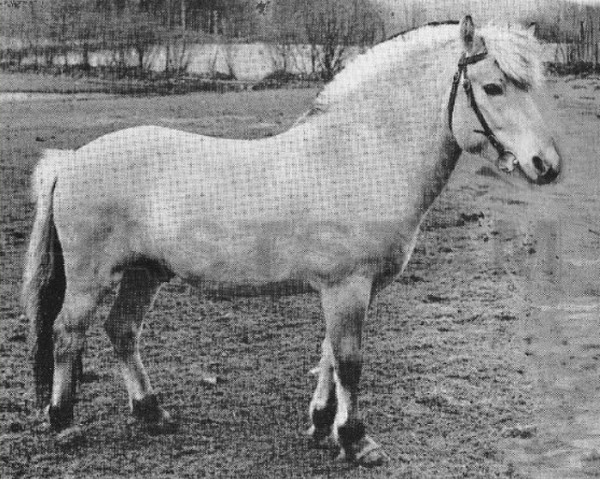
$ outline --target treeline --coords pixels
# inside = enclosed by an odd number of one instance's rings
[[[426,2],[404,1],[383,10],[374,7],[371,0],[0,0],[0,64],[3,68],[63,71],[70,68],[69,55],[77,55],[76,69],[91,73],[90,52],[108,52],[111,59],[110,67],[117,75],[145,77],[150,73],[148,57],[152,49],[161,48],[166,57],[162,74],[168,78],[185,72],[185,52],[191,44],[216,43],[266,42],[276,46],[281,71],[286,72],[294,47],[305,44],[310,50],[311,76],[328,79],[341,69],[345,52],[351,46],[367,47],[385,39],[388,34],[432,21],[458,17],[474,6],[467,0],[444,2],[434,8]],[[523,23],[536,22],[540,39],[559,45],[554,63],[570,71],[600,69],[600,5],[581,4],[574,0],[536,0],[539,6],[519,19]],[[394,18],[394,32],[386,32],[386,22]]]
[[[2,63],[19,69],[26,63],[30,69],[68,68],[67,54],[75,52],[82,56],[81,69],[90,70],[89,55],[91,51],[112,51],[115,69],[132,70],[126,59],[133,50],[137,57],[137,66],[134,73],[144,76],[147,72],[146,58],[151,48],[162,45],[167,55],[164,75],[175,75],[185,69],[179,60],[187,45],[206,42],[227,43],[264,41],[278,45],[281,50],[282,62],[286,62],[286,51],[291,45],[302,44],[310,45],[313,71],[328,79],[340,69],[344,50],[351,45],[369,46],[385,38],[384,24],[377,10],[366,0],[2,0],[0,27],[2,34]],[[62,65],[55,60],[59,57],[64,60]]]
[[[600,5],[594,5],[562,0],[546,0],[544,9],[531,14],[524,20],[536,23],[538,36],[545,41],[558,45],[552,66],[558,73],[577,73],[594,71],[600,74]]]

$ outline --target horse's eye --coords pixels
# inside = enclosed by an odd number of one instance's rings
[[[503,94],[504,92],[503,88],[501,84],[494,83],[490,83],[483,86],[483,88],[486,94],[492,96],[498,96]]]

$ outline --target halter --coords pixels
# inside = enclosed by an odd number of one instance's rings
[[[453,113],[459,84],[462,77],[464,77],[463,86],[471,108],[474,112],[483,130],[475,130],[475,132],[485,135],[489,142],[497,151],[499,156],[497,161],[499,169],[505,172],[512,172],[518,163],[517,159],[513,152],[505,148],[495,135],[489,125],[482,113],[476,101],[471,82],[468,77],[467,72],[467,66],[478,62],[486,58],[488,54],[487,50],[485,50],[475,55],[469,56],[464,52],[461,56],[458,63],[458,69],[454,76],[450,95],[448,103],[448,125],[452,133]]]

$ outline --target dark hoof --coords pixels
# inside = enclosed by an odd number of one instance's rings
[[[56,435],[56,444],[62,447],[68,448],[79,447],[85,443],[85,437],[84,432],[82,428],[78,426],[73,426],[63,430]]]
[[[176,432],[179,428],[179,423],[170,416],[171,415],[161,408],[163,415],[161,419],[157,421],[153,422],[148,422],[144,423],[146,430],[149,434],[171,434]]]
[[[346,448],[342,448],[338,457],[337,460],[350,462],[355,465],[365,467],[375,467],[383,465],[389,461],[389,457],[383,450],[380,445],[368,436],[365,436],[356,443]]]
[[[70,427],[73,421],[74,414],[73,413],[73,407],[64,405],[59,407],[50,405],[48,409],[48,413],[50,424],[50,429],[56,432],[60,432]]]
[[[389,460],[388,456],[376,442],[365,433],[365,426],[360,420],[351,420],[346,424],[338,428],[338,438],[341,448],[339,459],[348,461],[360,466],[369,467],[373,467],[381,465]]]
[[[381,446],[368,436],[365,436],[361,442],[357,446],[358,451],[354,457],[354,462],[358,465],[365,467],[375,467],[383,465],[389,461],[389,457],[381,447]]]
[[[134,418],[143,424],[149,432],[153,434],[170,433],[175,432],[178,428],[178,423],[172,418],[170,414],[166,411],[158,404],[158,400],[155,395],[151,395],[141,400],[134,400],[132,403],[132,411]]]

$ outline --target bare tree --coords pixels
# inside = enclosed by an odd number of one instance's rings
[[[83,6],[75,0],[60,0],[50,4],[50,15],[51,21],[50,36],[53,42],[59,45],[65,62],[64,66],[67,67],[68,63],[68,55],[70,51],[78,48],[78,41],[80,36],[89,37],[86,26],[81,26],[79,22],[83,11]],[[84,64],[89,65],[87,54],[87,48],[84,47]]]
[[[599,44],[600,6],[594,5],[584,5],[576,2],[563,0],[548,0],[549,4],[546,9],[530,13],[525,19],[526,23],[535,22],[537,26],[537,36],[543,40],[554,43],[558,45],[555,57],[555,66],[561,71],[566,66],[566,71],[587,70],[591,67],[600,70],[600,49]]]
[[[375,43],[378,33],[383,31],[381,18],[366,0],[314,0],[304,2],[301,12],[306,38],[311,48],[311,61],[314,74],[316,71],[317,63],[319,63],[321,77],[328,82],[343,66],[344,55],[348,46],[353,45],[365,45]]]
[[[165,69],[167,74],[176,73],[186,61],[189,43],[208,39],[220,41],[273,41],[277,43],[277,61],[282,69],[289,69],[296,45],[310,44],[313,71],[328,79],[341,69],[343,56],[349,45],[369,45],[377,41],[383,24],[367,0],[5,0],[12,2],[0,19],[4,34],[20,40],[3,49],[4,58],[24,57],[33,52],[36,59],[42,50],[46,58],[46,64],[52,64],[54,55],[59,51],[66,60],[74,51],[82,55],[82,67],[89,71],[93,50],[112,49],[113,65],[125,72],[130,72],[128,61],[133,50],[137,57],[137,72],[144,74],[150,48],[156,45],[164,45],[167,57]]]
[[[133,11],[129,10],[125,26],[126,30],[125,32],[126,43],[134,49],[138,58],[138,70],[140,77],[144,77],[146,73],[145,59],[151,47],[155,45],[160,39],[161,26],[155,19],[146,12]]]

